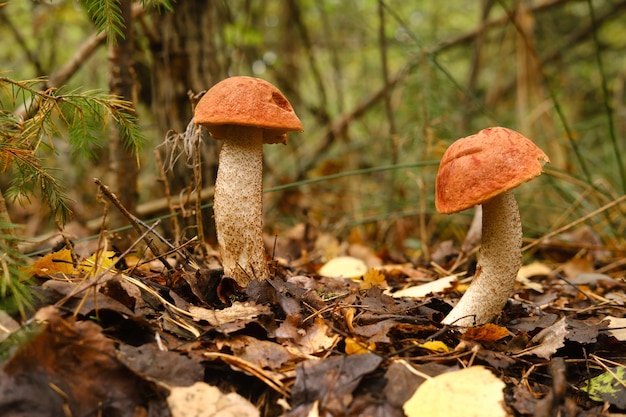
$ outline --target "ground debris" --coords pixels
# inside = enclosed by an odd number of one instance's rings
[[[468,404],[479,397],[498,404],[497,413],[520,416],[579,415],[588,416],[624,412],[623,381],[626,358],[624,276],[594,272],[588,263],[568,263],[566,274],[552,273],[562,265],[538,260],[523,269],[516,291],[495,323],[463,330],[440,323],[462,291],[465,271],[432,271],[409,264],[387,264],[367,251],[350,251],[350,257],[363,252],[369,268],[360,277],[334,269],[331,277],[319,275],[321,264],[275,265],[275,275],[266,281],[254,281],[243,291],[218,270],[186,268],[169,275],[136,269],[126,271],[74,269],[40,277],[41,308],[30,321],[6,331],[0,344],[0,416],[54,416],[70,410],[72,415],[185,415],[182,397],[201,407],[211,397],[211,407],[224,407],[236,415],[289,416],[422,415],[423,409],[409,402],[434,389],[441,407],[466,395]],[[489,383],[455,384],[464,374],[475,380],[474,372]],[[40,263],[36,274],[46,273]],[[428,285],[442,278],[443,285]],[[472,266],[457,262],[459,268]]]

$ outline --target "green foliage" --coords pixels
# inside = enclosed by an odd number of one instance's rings
[[[95,90],[62,94],[60,89],[40,90],[36,88],[45,80],[39,79],[19,81],[0,76],[0,169],[11,174],[9,188],[1,193],[11,200],[26,199],[36,196],[45,202],[58,222],[65,223],[71,214],[67,196],[62,186],[53,175],[52,169],[43,165],[42,148],[54,149],[54,138],[68,135],[73,154],[83,157],[95,157],[95,149],[102,146],[102,131],[110,121],[117,124],[127,140],[125,145],[137,153],[143,139],[138,129],[131,103],[114,96]],[[0,309],[9,311],[16,310],[23,315],[32,303],[32,298],[25,283],[28,276],[23,272],[28,260],[17,249],[17,239],[12,232],[15,227],[5,213],[0,213],[0,300]]]
[[[38,151],[44,146],[54,150],[53,138],[67,134],[74,154],[79,156],[94,157],[94,150],[102,146],[102,131],[110,120],[118,125],[127,139],[125,145],[137,153],[143,139],[138,128],[131,103],[114,96],[95,90],[62,94],[60,89],[37,90],[36,86],[41,83],[42,79],[17,81],[4,77],[0,77],[0,91],[5,93],[0,102],[0,166],[3,172],[11,172],[11,184],[5,195],[14,200],[19,197],[26,198],[39,193],[57,219],[62,223],[68,220],[70,212],[65,192],[53,175],[50,168],[44,167]]]
[[[27,310],[32,307],[33,297],[31,293],[26,285],[30,276],[24,271],[29,259],[16,249],[17,242],[14,236],[10,233],[0,233],[0,309],[11,313],[17,310],[23,318]],[[17,226],[8,223],[0,217],[0,230],[9,231]]]
[[[123,30],[122,30],[125,26],[119,5],[119,0],[84,0],[84,3],[90,16],[94,21],[97,28],[100,32],[106,32],[108,42],[111,42],[115,40],[116,36],[124,37]]]
[[[106,32],[107,36],[107,41],[110,43],[114,42],[117,36],[124,38],[123,28],[125,28],[125,24],[119,4],[121,0],[82,0],[85,6],[89,15],[94,22],[99,32]],[[141,3],[144,8],[156,8],[160,10],[162,8],[169,11],[174,10],[170,0],[142,0]]]
[[[608,368],[606,372],[585,381],[585,389],[593,401],[602,402],[608,402],[622,408],[626,405],[626,401],[624,396],[626,389],[624,385],[624,381],[626,378],[626,368],[622,366]]]

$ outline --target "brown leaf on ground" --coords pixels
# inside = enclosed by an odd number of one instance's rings
[[[3,393],[0,405],[0,414],[5,415],[8,410],[20,410],[27,416],[65,415],[65,409],[73,415],[87,415],[93,413],[101,413],[105,415],[134,416],[137,409],[147,407],[150,402],[147,396],[153,396],[159,390],[138,378],[117,360],[114,342],[103,335],[101,327],[90,321],[79,322],[62,318],[55,307],[46,307],[37,313],[36,319],[44,324],[33,338],[18,349],[4,365],[0,378],[2,382]]]
[[[358,355],[323,359],[318,361],[307,361],[296,367],[296,380],[292,390],[293,410],[287,416],[301,415],[299,409],[306,408],[314,403],[318,403],[321,414],[328,413],[332,415],[344,415],[353,400],[353,393],[364,376],[374,371],[383,360],[378,356],[373,354]]]
[[[124,344],[119,347],[118,358],[124,365],[142,379],[165,383],[169,386],[188,386],[194,384],[195,382],[203,379],[204,368],[199,361],[190,358],[178,352],[173,351],[159,350],[156,344],[146,344],[136,347]]]
[[[496,325],[492,323],[489,323],[484,325],[467,329],[467,331],[463,334],[463,338],[467,340],[481,341],[488,342],[495,342],[504,338],[510,336],[509,330],[504,327]]]

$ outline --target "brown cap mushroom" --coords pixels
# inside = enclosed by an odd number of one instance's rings
[[[443,322],[463,326],[486,323],[499,314],[513,290],[516,276],[521,264],[522,230],[518,207],[511,190],[523,183],[541,174],[543,165],[549,161],[548,157],[531,141],[519,133],[503,127],[492,127],[456,141],[449,147],[442,158],[436,181],[436,209],[442,213],[453,213],[481,204],[483,209],[483,225],[481,251],[476,273],[470,286],[461,299]]]
[[[278,89],[267,81],[258,78],[243,76],[238,76],[226,79],[214,85],[202,98],[196,107],[194,117],[194,123],[204,125],[215,139],[226,139],[228,125],[248,126],[263,129],[263,144],[286,143],[288,131],[302,131],[302,124],[288,101]]]
[[[245,287],[253,278],[265,280],[269,275],[262,235],[262,172],[263,166],[262,147],[263,143],[286,143],[288,131],[302,130],[302,124],[290,104],[278,89],[268,82],[257,78],[241,76],[226,79],[213,86],[201,99],[195,109],[194,122],[207,128],[213,138],[224,140],[220,155],[214,197],[214,209],[217,237],[225,275],[234,279],[241,287]]]

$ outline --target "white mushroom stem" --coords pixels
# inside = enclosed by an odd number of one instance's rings
[[[508,298],[512,295],[517,274],[521,266],[522,229],[518,206],[512,192],[508,191],[492,198],[483,204],[483,215],[482,242],[476,272],[471,284],[452,311],[444,318],[443,323],[461,326],[471,326],[487,323],[501,312]]]
[[[225,139],[219,156],[218,172],[215,186],[214,209],[217,237],[225,275],[234,279],[240,286],[245,287],[253,279],[266,279],[269,275],[262,235],[263,222],[262,181],[263,159],[263,138],[261,129],[237,126],[228,126],[228,139]]]

